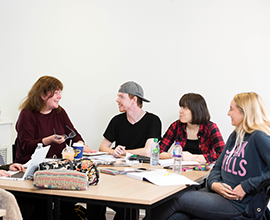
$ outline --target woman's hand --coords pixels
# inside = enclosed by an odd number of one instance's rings
[[[187,151],[183,151],[182,156],[183,161],[196,161],[202,164],[206,163],[206,161],[203,155],[193,154],[191,154],[191,153]]]
[[[6,171],[4,170],[0,170],[0,178],[2,176],[7,177],[11,175]]]
[[[83,152],[90,153],[96,153],[97,151],[90,148],[85,144],[84,143],[84,147]]]
[[[15,164],[11,164],[9,167],[10,170],[13,171],[23,171],[24,169],[24,168],[21,164],[17,163],[13,163]]]
[[[183,151],[182,154],[182,160],[185,161],[194,161],[194,157],[192,153],[191,155],[191,153],[187,151]]]
[[[225,198],[227,199],[234,200],[238,200],[238,198],[235,192],[234,191],[231,187],[231,186],[225,183],[218,182],[214,182],[211,187],[213,191],[217,192],[219,194]]]
[[[65,140],[64,136],[60,135],[57,135],[57,138],[56,135],[52,135],[47,137],[46,137],[42,139],[42,143],[45,145],[48,145],[52,143],[63,144],[61,143],[65,142]]]
[[[170,152],[164,152],[160,153],[159,158],[162,159],[169,159],[173,158],[173,152],[172,151]]]
[[[241,185],[242,184],[240,184],[236,186],[233,190],[236,195],[237,198],[235,199],[238,200],[242,201],[242,200],[246,194],[246,193],[243,189]]]

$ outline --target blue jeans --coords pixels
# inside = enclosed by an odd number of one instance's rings
[[[209,192],[207,188],[204,188],[200,190],[191,190],[185,191],[178,197],[169,201],[163,205],[159,206],[152,210],[152,219],[169,220],[174,220],[178,219],[185,220],[189,220],[197,218],[199,219],[216,220],[229,220],[234,217],[241,215],[241,212],[236,209],[229,200],[225,199],[220,195],[213,192]]]

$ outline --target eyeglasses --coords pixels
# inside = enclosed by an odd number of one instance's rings
[[[66,124],[66,126],[71,132],[70,131],[69,135],[63,134],[65,135],[60,135],[63,136],[65,140],[69,139],[70,138],[74,138],[76,135],[77,134],[73,131],[75,130],[73,130],[68,126]],[[54,133],[57,139],[61,139],[60,138],[56,133],[55,129],[54,128]]]

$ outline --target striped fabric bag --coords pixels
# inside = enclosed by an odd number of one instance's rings
[[[41,170],[43,171],[38,171],[34,174],[34,178],[33,185],[36,187],[40,188],[55,189],[76,190],[86,190],[88,187],[88,178],[86,174],[84,173],[79,172],[71,170]]]
[[[91,159],[86,158],[82,158],[80,159],[70,160],[66,159],[51,161],[47,162],[43,162],[39,164],[39,170],[49,170],[47,171],[56,170],[73,170],[82,173],[86,174],[88,178],[88,185],[94,185],[98,184],[99,180],[99,172],[96,165],[91,160]]]

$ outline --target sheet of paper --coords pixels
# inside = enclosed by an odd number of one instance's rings
[[[109,162],[121,160],[120,161],[125,160],[122,158],[116,158],[112,155],[96,155],[98,156],[93,156],[89,157],[91,160],[96,161],[104,161]]]
[[[15,174],[21,171],[13,171],[9,170],[8,173],[11,175]]]
[[[133,154],[132,154],[128,152],[126,152],[126,154],[125,159],[129,159]]]
[[[168,166],[173,165],[173,159],[160,159],[159,162],[160,165],[163,166]],[[182,166],[193,166],[193,165],[195,166],[200,164],[199,162],[195,161],[182,161]]]
[[[186,177],[180,174],[170,173],[163,169],[159,169],[161,170],[148,171],[136,173],[127,173],[127,176],[137,179],[141,180],[145,180],[150,182],[156,185],[161,186],[180,185],[199,185],[198,183],[193,181]]]
[[[27,168],[31,162],[32,159],[29,160],[29,161],[22,165],[24,168]]]
[[[108,155],[108,152],[101,152],[89,153],[83,152],[83,155],[86,156],[97,156],[104,155]]]
[[[160,158],[159,163],[161,166],[166,166],[173,165],[173,159],[161,159]]]

